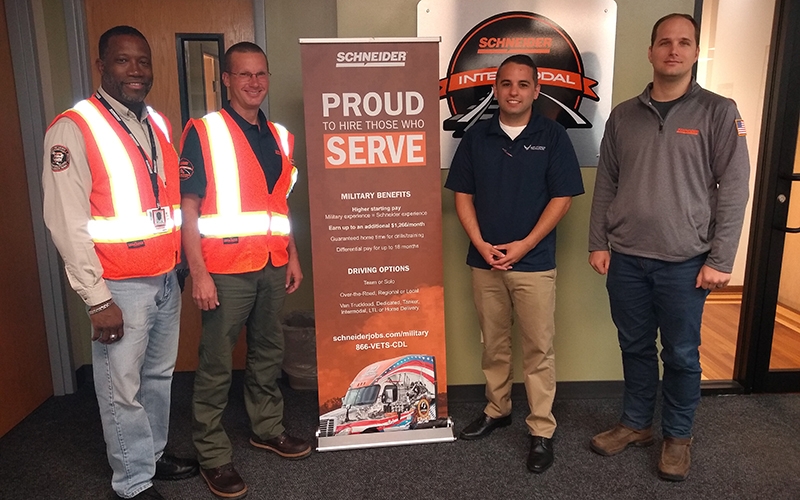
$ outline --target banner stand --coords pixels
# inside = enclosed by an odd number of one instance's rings
[[[447,381],[442,260],[442,219],[439,118],[438,36],[425,38],[300,39],[303,82],[314,290],[319,411],[318,450],[323,451],[454,441],[453,427],[447,411]]]

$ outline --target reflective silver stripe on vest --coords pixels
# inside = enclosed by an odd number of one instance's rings
[[[201,235],[208,237],[224,237],[265,235],[270,231],[277,236],[288,236],[290,229],[290,225],[287,216],[278,214],[269,215],[266,211],[248,212],[241,212],[241,195],[238,163],[233,144],[233,139],[223,117],[218,111],[202,118],[208,131],[208,138],[216,190],[217,214],[201,215],[198,221],[198,228]],[[280,125],[279,132],[283,130],[281,141],[282,147],[288,148],[288,131]]]
[[[248,223],[253,223],[263,227],[265,232],[269,222],[269,217],[265,212],[261,214],[267,220],[259,222],[258,218],[252,221],[237,220],[241,215],[241,201],[238,164],[232,138],[223,117],[219,112],[209,114],[202,118],[207,128],[210,152],[216,189],[217,214],[212,216],[202,215],[198,222],[200,234],[210,236],[219,236],[235,234],[237,229],[249,229]],[[222,222],[210,222],[212,218]]]
[[[289,196],[293,190],[298,178],[298,172],[297,168],[293,166],[292,168],[291,177],[291,183],[288,190],[287,191],[286,198],[288,199]]]
[[[279,138],[279,142],[282,150],[285,156],[291,158],[292,151],[290,151],[289,138],[290,133],[288,131],[284,126],[278,123],[272,122],[278,134]]]
[[[164,230],[157,230],[147,214],[142,211],[142,204],[139,196],[137,180],[131,160],[123,143],[99,110],[87,99],[75,105],[73,110],[82,116],[88,125],[96,143],[109,179],[114,217],[95,217],[88,221],[88,230],[93,241],[110,243],[129,241],[151,237],[172,229],[181,223],[179,213],[172,214],[167,209],[166,218],[167,225]]]
[[[167,125],[165,121],[161,115],[157,113],[154,109],[147,105],[148,115],[154,122],[159,128],[163,133],[167,141],[167,142],[171,143],[171,139]]]
[[[288,217],[284,215],[276,213],[273,213],[271,222],[270,227],[272,234],[276,236],[288,236],[290,233],[290,223]]]
[[[269,231],[270,217],[266,212],[250,212],[231,215],[216,215],[202,216],[198,221],[198,226],[200,234],[204,236],[219,237],[265,235]]]
[[[181,227],[181,213],[179,208],[173,212],[174,217],[170,215],[170,211],[166,211],[166,223],[164,229],[159,231],[155,229],[149,216],[145,214],[133,217],[120,218],[120,217],[104,219],[100,218],[92,219],[88,222],[88,231],[94,241],[100,243],[118,243],[150,238]]]
[[[290,134],[284,126],[276,122],[272,122],[278,133],[281,150],[286,157],[291,159],[292,151],[290,150],[289,139]],[[298,174],[298,170],[292,165],[291,179],[291,183],[287,191],[286,196],[287,200],[297,182]]]

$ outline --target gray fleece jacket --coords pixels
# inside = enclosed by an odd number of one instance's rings
[[[733,101],[706,90],[693,81],[691,88],[662,118],[650,102],[651,83],[640,96],[621,103],[611,112],[602,141],[590,221],[589,251],[610,249],[625,254],[674,262],[680,262],[708,252],[706,264],[716,270],[728,273],[732,270],[749,193],[749,161],[743,122]]]

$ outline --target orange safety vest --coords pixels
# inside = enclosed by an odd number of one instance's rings
[[[234,274],[262,270],[270,260],[274,267],[287,265],[290,228],[287,199],[297,179],[297,171],[292,160],[294,137],[281,125],[271,122],[267,123],[280,148],[282,159],[281,173],[272,193],[268,192],[267,183],[263,170],[244,133],[227,111],[223,110],[190,121],[184,131],[182,143],[192,125],[198,133],[204,161],[207,183],[206,194],[201,203],[201,213],[198,223],[204,260],[209,273]]]
[[[178,157],[169,139],[169,123],[163,116],[148,108],[154,134],[160,145],[166,184],[158,176],[159,199],[165,215],[163,228],[156,228],[147,210],[157,208],[149,172],[138,148],[130,136],[97,98],[92,96],[59,115],[53,122],[66,118],[72,120],[82,132],[92,179],[92,189],[89,197],[91,216],[87,226],[106,279],[121,279],[156,276],[173,270],[180,259],[180,230],[181,223]]]

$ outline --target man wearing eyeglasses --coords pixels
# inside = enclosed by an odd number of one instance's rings
[[[286,295],[297,289],[303,278],[290,226],[287,199],[297,179],[292,157],[293,136],[280,125],[267,121],[260,107],[267,95],[269,84],[268,61],[262,49],[249,41],[231,46],[225,54],[223,80],[231,101],[220,110],[189,122],[183,134],[181,160],[181,189],[185,234],[182,240],[192,279],[192,298],[202,312],[202,331],[193,397],[193,438],[204,479],[212,492],[221,498],[240,498],[247,494],[247,486],[233,466],[231,444],[221,424],[231,382],[232,352],[242,328],[246,325],[247,355],[244,385],[245,406],[251,423],[250,444],[288,459],[303,459],[312,452],[309,443],[287,434],[283,425],[283,397],[277,384],[283,356],[283,336],[278,316]]]

